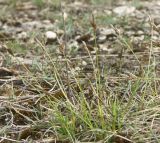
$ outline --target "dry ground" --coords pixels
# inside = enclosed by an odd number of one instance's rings
[[[156,143],[160,142],[160,91],[159,87],[160,73],[160,1],[141,1],[137,0],[127,1],[120,1],[93,0],[83,1],[65,0],[61,2],[58,0],[0,0],[0,142],[5,143],[19,142],[22,143],[32,143],[71,142],[128,143],[132,142],[139,143]]]

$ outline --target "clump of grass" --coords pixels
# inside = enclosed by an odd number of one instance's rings
[[[93,68],[92,76],[88,77],[86,73],[83,74],[83,78],[78,77],[72,66],[73,62],[67,56],[65,52],[59,64],[57,59],[52,57],[43,43],[38,42],[42,48],[45,62],[46,65],[36,65],[42,73],[34,75],[26,68],[28,74],[27,77],[33,80],[28,83],[33,91],[37,91],[42,97],[35,103],[47,101],[47,104],[42,105],[41,107],[48,106],[44,109],[51,111],[48,120],[53,132],[56,136],[58,141],[79,142],[77,141],[86,142],[95,142],[99,141],[106,142],[150,142],[154,141],[158,142],[160,140],[159,129],[159,105],[158,88],[157,88],[159,80],[155,75],[155,60],[152,54],[152,42],[151,45],[148,66],[141,69],[143,74],[139,75],[139,76],[134,73],[122,74],[120,73],[123,69],[116,71],[121,71],[114,76],[109,74],[113,67],[105,67],[106,71],[103,77],[99,65],[100,60],[101,62],[101,56],[98,49],[96,49],[96,56],[92,55],[84,44]],[[136,55],[133,51],[130,44],[121,34],[117,35],[119,41],[126,49],[130,50],[141,67],[141,63]],[[69,23],[67,26],[62,21],[60,26],[63,28],[66,33],[71,31],[73,22],[71,18],[71,21],[64,21]],[[49,91],[44,90],[41,83],[40,84],[39,79],[43,79],[49,85],[54,87]],[[9,47],[13,48],[17,52],[21,53],[21,46],[17,43],[9,43]],[[92,30],[94,37],[96,40],[96,23],[92,22]],[[45,116],[42,109],[36,114],[38,119],[43,117],[40,116]],[[53,93],[54,90],[58,90],[59,92]],[[54,85],[49,81],[55,81]],[[40,100],[46,96],[46,100]],[[95,40],[95,47],[97,48],[97,44]],[[26,77],[23,80],[27,82]],[[121,64],[123,64],[123,60],[122,58]],[[36,2],[42,2],[42,0]],[[122,66],[118,67],[122,69]]]
[[[95,142],[100,140],[104,142],[116,142],[120,141],[131,142],[145,142],[153,140],[158,140],[160,137],[156,132],[157,128],[153,126],[153,120],[158,122],[158,118],[157,109],[158,105],[156,99],[157,87],[155,75],[153,69],[151,62],[152,58],[150,54],[150,60],[149,64],[147,68],[141,69],[143,73],[142,75],[138,77],[133,73],[131,73],[124,78],[122,76],[112,77],[108,74],[104,75],[105,79],[105,82],[101,82],[101,73],[97,72],[97,63],[88,52],[94,68],[93,78],[91,79],[86,77],[82,83],[80,78],[77,78],[76,73],[72,70],[69,64],[66,72],[70,72],[70,74],[65,82],[66,77],[62,76],[60,71],[52,61],[51,57],[47,54],[52,64],[54,74],[54,78],[56,79],[58,86],[61,91],[61,95],[65,98],[58,100],[55,97],[54,101],[50,99],[48,100],[49,106],[52,111],[52,116],[53,118],[49,121],[56,134],[58,139],[67,141],[71,142],[82,141],[82,142],[89,141]],[[123,37],[119,35],[119,38],[122,44],[132,52],[138,62],[140,63],[136,55],[132,50],[130,46],[127,42]],[[73,82],[67,86],[69,81]],[[109,69],[113,67],[107,67],[106,69],[111,70]],[[110,84],[114,84],[111,86]]]
[[[13,53],[25,54],[27,51],[27,49],[24,44],[20,43],[16,41],[10,41],[6,43],[7,47],[9,47]]]

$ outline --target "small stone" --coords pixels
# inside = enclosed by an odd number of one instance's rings
[[[140,35],[142,36],[131,37],[131,41],[135,43],[139,43],[139,42],[144,40],[144,35]]]
[[[115,30],[110,28],[111,29],[106,28],[102,28],[101,30],[100,28],[100,34],[103,35],[107,36],[112,35],[116,35],[116,34]]]
[[[153,30],[152,33],[153,35],[158,37],[159,35],[159,33],[157,31]]]
[[[135,32],[133,31],[127,31],[125,32],[127,36],[131,36],[135,34]]]
[[[81,70],[80,67],[75,67],[75,71],[80,71]]]
[[[64,34],[64,30],[59,29],[55,32],[59,35],[63,35]]]
[[[23,31],[24,32],[19,33],[18,35],[18,39],[20,39],[24,40],[28,38],[27,33]]]
[[[52,22],[49,20],[43,20],[43,24],[50,24]]]
[[[52,42],[56,40],[57,36],[57,34],[56,33],[51,31],[47,31],[45,34],[46,38],[47,38],[47,42]]]
[[[152,36],[151,39],[153,40],[157,40],[160,39],[156,36]]]
[[[149,22],[145,23],[144,23],[143,27],[146,28],[150,28],[151,27],[149,23]]]
[[[54,26],[50,20],[44,20],[43,19],[42,24],[44,27],[44,29],[53,29],[54,27]]]
[[[100,49],[103,51],[109,52],[108,51],[108,46],[107,46],[104,44],[99,44]]]
[[[103,35],[99,37],[98,36],[98,41],[96,42],[100,43],[104,43],[106,41],[106,37],[107,36]]]
[[[104,10],[105,14],[109,16],[110,15],[113,13],[109,10]]]
[[[82,65],[85,66],[87,66],[87,62],[86,61],[82,61]]]
[[[139,35],[144,35],[144,32],[140,30],[136,33]]]
[[[123,16],[131,14],[136,10],[136,8],[132,6],[120,6],[115,8],[114,7],[113,12],[119,16]]]

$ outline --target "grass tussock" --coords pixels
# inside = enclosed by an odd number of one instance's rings
[[[128,26],[132,22],[136,25],[130,16],[115,17],[111,9],[98,13],[99,9],[92,14],[91,10],[87,4],[92,4],[91,8],[100,3],[99,8],[103,5],[112,6],[115,2],[102,0],[101,1],[91,0],[83,7],[80,2],[75,4],[82,6],[83,10],[81,8],[73,9],[71,3],[66,13],[60,0],[32,0],[30,4],[26,2],[23,4],[19,1],[13,0],[10,6],[13,9],[23,11],[20,7],[25,8],[27,12],[30,7],[35,12],[39,11],[38,20],[30,23],[29,16],[25,19],[25,24],[16,21],[5,24],[13,26],[17,28],[18,34],[22,32],[18,28],[22,25],[27,28],[33,27],[30,31],[23,31],[26,36],[30,32],[30,35],[18,41],[12,37],[8,39],[2,35],[2,38],[6,38],[8,41],[4,43],[0,50],[3,52],[2,57],[6,59],[1,63],[7,67],[10,66],[19,71],[18,73],[6,68],[0,68],[0,74],[6,73],[0,81],[0,94],[4,95],[0,97],[1,104],[0,111],[0,142],[19,142],[23,141],[30,142],[71,142],[78,143],[83,142],[114,143],[154,143],[160,141],[160,120],[159,77],[157,56],[155,52],[157,48],[153,39],[156,27],[149,16],[150,33],[144,39],[146,43],[137,43],[139,34],[143,38],[143,31],[135,31],[140,27]],[[58,37],[48,40],[44,34],[45,30],[50,32],[57,31],[53,33]],[[131,4],[140,9],[142,4],[134,0]],[[4,18],[5,8],[0,16]],[[134,37],[129,37],[126,33],[129,32]],[[107,29],[102,35],[100,30]],[[39,32],[37,33],[33,32],[34,27]],[[47,24],[50,25],[49,29],[45,29]],[[133,42],[135,37],[137,38],[135,44]],[[37,23],[44,18],[42,23]],[[140,26],[144,26],[139,20]],[[54,10],[56,15],[52,15]],[[34,15],[30,15],[32,20]],[[109,35],[104,36],[105,32]],[[68,5],[69,1],[64,4]],[[69,14],[73,11],[73,15]]]
[[[54,100],[49,98],[48,99],[49,108],[51,112],[52,119],[50,120],[50,124],[56,134],[58,139],[61,139],[70,142],[75,142],[79,141],[84,142],[98,142],[96,141],[105,142],[150,142],[156,137],[159,141],[159,136],[157,130],[159,127],[154,124],[153,127],[153,122],[158,125],[159,121],[159,111],[158,90],[157,88],[159,80],[155,76],[154,58],[150,55],[147,67],[142,69],[140,65],[139,76],[135,75],[138,73],[131,73],[121,74],[117,76],[111,76],[107,74],[107,70],[112,70],[112,67],[106,67],[105,73],[102,72],[102,70],[97,63],[100,63],[100,59],[97,53],[94,58],[90,53],[86,47],[86,50],[92,63],[93,71],[92,76],[88,77],[84,74],[84,78],[79,78],[76,72],[71,67],[71,61],[65,56],[66,65],[63,70],[66,72],[65,74],[56,67],[55,63],[53,63],[48,53],[47,54],[48,58],[52,64],[54,75],[53,73],[53,78],[55,78],[57,83],[57,87],[60,89],[61,93],[56,95],[65,97],[60,100],[56,98]],[[119,35],[119,41],[123,44],[130,50],[137,60],[139,62],[131,47],[123,37]],[[152,54],[152,46],[150,51]],[[118,68],[122,68],[120,65]],[[93,34],[94,32],[94,27],[93,28]],[[117,71],[121,71],[120,69]],[[95,43],[96,46],[96,40]]]

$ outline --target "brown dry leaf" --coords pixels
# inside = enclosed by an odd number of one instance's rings
[[[121,143],[134,143],[132,141],[125,137],[121,136],[113,136],[112,141],[110,142]]]
[[[82,48],[86,50],[86,48],[90,51],[94,51],[94,49],[95,51],[94,46],[87,44],[88,45],[83,45],[79,47]]]
[[[19,135],[19,139],[25,139],[31,135],[33,131],[33,129],[29,126],[30,127],[26,127],[20,131]]]
[[[81,43],[82,42],[88,42],[91,37],[91,35],[89,34],[84,34],[86,35],[79,36],[76,38],[77,42]]]

